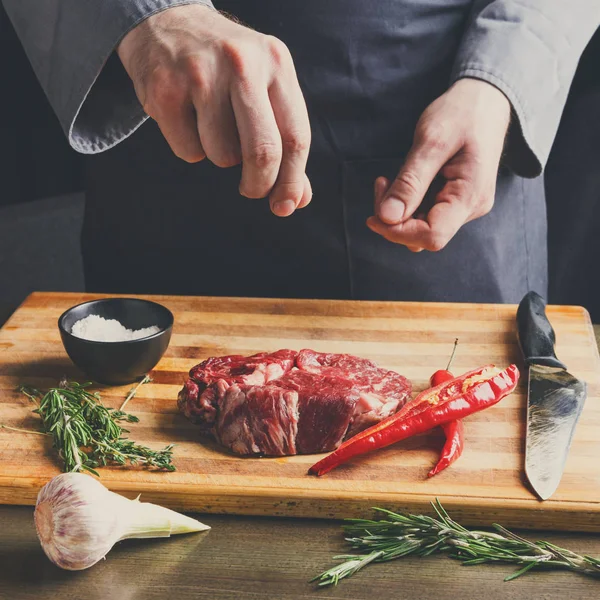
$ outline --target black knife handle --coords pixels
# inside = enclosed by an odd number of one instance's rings
[[[534,291],[530,291],[520,302],[517,312],[518,338],[521,349],[527,364],[535,364],[566,369],[566,367],[555,355],[554,346],[556,338],[554,330],[547,318],[545,310],[546,304],[543,298]]]

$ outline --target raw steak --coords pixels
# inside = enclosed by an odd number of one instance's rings
[[[379,368],[372,361],[346,354],[328,354],[307,350],[300,351],[280,350],[273,353],[261,353],[248,357],[238,355],[210,358],[193,368],[178,398],[178,405],[184,415],[236,454],[274,456],[327,452],[335,449],[342,441],[397,411],[411,396],[411,383],[396,372]]]

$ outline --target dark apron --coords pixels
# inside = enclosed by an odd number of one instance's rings
[[[472,2],[465,0],[388,0],[371,3],[364,0],[240,1],[219,2],[218,6],[257,30],[280,37],[291,50],[311,118],[313,139],[307,171],[315,193],[311,205],[284,220],[270,214],[267,200],[249,200],[238,195],[240,168],[219,169],[207,162],[190,165],[174,157],[153,121],[146,124],[137,133],[111,151],[89,159],[87,205],[83,237],[84,264],[89,291],[137,293],[451,301],[516,302],[531,288],[546,293],[546,220],[542,181],[521,179],[502,169],[498,179],[496,204],[491,214],[465,226],[442,252],[414,254],[375,235],[364,224],[373,211],[373,182],[377,175],[394,176],[411,144],[414,128],[421,112],[447,88],[452,63]]]

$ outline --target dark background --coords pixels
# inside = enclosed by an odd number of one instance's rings
[[[0,5],[0,229],[0,321],[32,290],[55,290],[78,291],[84,288],[79,247],[79,238],[84,201],[85,157],[71,150],[39,85],[1,4]],[[597,261],[600,251],[600,237],[597,231],[600,224],[600,31],[589,45],[580,63],[546,171],[545,178],[549,216],[550,287],[549,300],[554,303],[583,305],[590,311],[595,322],[600,322],[600,279]]]
[[[0,2],[0,101],[2,108],[0,127],[0,206],[63,194],[81,190],[83,185],[83,157],[70,149],[56,118],[39,85],[25,54]]]

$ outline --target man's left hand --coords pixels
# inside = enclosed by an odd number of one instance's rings
[[[425,250],[436,251],[443,249],[465,223],[487,214],[493,207],[497,173],[510,118],[510,103],[502,92],[490,84],[476,79],[461,79],[426,109],[417,124],[413,145],[396,179],[391,183],[382,176],[375,181],[375,215],[367,220],[368,227],[392,242],[402,244],[414,251]],[[433,205],[426,215],[420,212],[419,208],[433,180],[439,174],[443,179],[443,187],[435,196]]]

